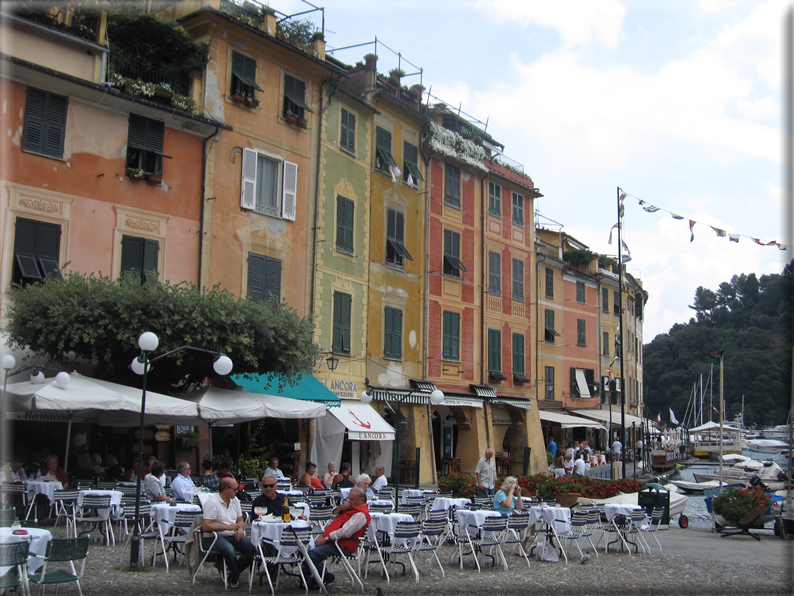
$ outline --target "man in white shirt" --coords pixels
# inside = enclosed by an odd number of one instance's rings
[[[618,437],[612,444],[613,457],[615,461],[621,461],[622,457],[622,444]]]
[[[581,452],[574,463],[573,471],[573,475],[581,475],[581,476],[585,475],[586,466]]]
[[[191,470],[190,463],[183,461],[178,464],[177,471],[177,476],[171,481],[171,488],[175,499],[190,502],[192,499],[192,492],[195,488],[195,484],[190,476]]]
[[[387,487],[388,483],[387,479],[385,475],[385,470],[383,466],[377,466],[375,469],[375,475],[376,477],[371,486],[371,490],[377,495],[383,488]]]
[[[273,476],[277,478],[277,480],[288,480],[281,470],[278,468],[279,462],[278,458],[273,457],[270,461],[270,467],[266,468],[263,476]]]
[[[475,475],[477,480],[478,492],[477,496],[481,497],[494,496],[495,479],[496,473],[494,455],[493,449],[488,448],[483,457],[479,460],[475,470]]]
[[[219,492],[211,495],[203,507],[203,532],[205,548],[209,548],[213,540],[213,533],[219,534],[212,548],[213,551],[220,552],[229,571],[228,582],[228,587],[232,589],[239,589],[239,579],[241,572],[251,565],[256,555],[256,548],[245,535],[244,522],[239,501],[236,496],[239,484],[232,478],[223,478],[219,484]],[[240,553],[239,560],[235,555],[235,551]]]
[[[28,479],[23,468],[24,464],[24,458],[19,455],[15,455],[9,462],[0,468],[0,482],[24,482]]]
[[[639,439],[636,443],[636,447],[637,459],[642,460],[643,449],[644,445],[642,439]]]

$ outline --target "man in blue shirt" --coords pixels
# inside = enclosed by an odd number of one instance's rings
[[[548,452],[552,454],[552,456],[556,456],[557,449],[557,445],[553,438],[552,438],[549,443],[547,449]]]
[[[186,501],[190,502],[192,499],[192,492],[195,487],[194,483],[190,476],[191,470],[190,463],[183,461],[178,464],[176,476],[171,483],[171,487],[173,495],[176,500]]]
[[[279,462],[278,458],[273,457],[270,461],[270,467],[266,468],[263,476],[272,476],[279,480],[288,480],[288,479],[279,468]]]

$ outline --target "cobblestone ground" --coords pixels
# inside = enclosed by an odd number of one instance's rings
[[[662,555],[655,547],[651,555],[617,553],[601,554],[582,565],[577,556],[569,563],[541,563],[533,560],[529,569],[524,561],[511,553],[508,557],[509,571],[505,572],[500,568],[486,567],[479,575],[470,556],[462,571],[454,561],[447,560],[450,554],[458,551],[452,546],[443,546],[439,554],[446,574],[443,578],[436,562],[423,555],[417,563],[421,577],[419,583],[415,583],[412,575],[398,576],[389,585],[381,578],[378,566],[371,564],[364,594],[375,595],[380,587],[384,596],[396,595],[529,594],[580,596],[645,594],[654,596],[688,594],[703,596],[730,594],[776,595],[793,594],[791,559],[771,561],[769,565],[726,563],[715,559],[683,557],[674,554],[675,544],[671,539]],[[169,574],[159,559],[155,568],[139,573],[122,571],[122,546],[108,547],[92,541],[82,583],[84,594],[131,594],[205,595],[223,593],[223,585],[219,575],[211,565],[200,574],[196,584],[192,585],[185,566],[173,565]],[[342,569],[332,568],[338,579],[329,586],[329,594],[352,594],[356,592]],[[278,594],[296,595],[305,593],[295,578],[287,578],[280,587]],[[260,588],[255,580],[252,593],[268,594],[267,582]],[[74,586],[61,587],[61,594],[77,594]],[[247,590],[248,573],[244,572],[240,592]],[[663,547],[668,540],[663,531],[657,534]],[[64,529],[60,527],[54,530],[55,536],[64,536]],[[714,534],[715,544],[726,545]],[[741,549],[743,544],[736,542],[733,547]],[[763,540],[778,541],[773,536]],[[147,543],[147,554],[152,547]]]

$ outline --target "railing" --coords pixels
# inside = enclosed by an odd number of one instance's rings
[[[138,65],[128,63],[122,66],[110,66],[109,71],[125,78],[136,80],[141,79],[143,82],[158,85],[168,84],[174,93],[182,95],[188,95],[190,90],[190,82],[188,78],[184,77],[165,75],[156,71],[146,69]],[[112,64],[112,58],[110,62]]]
[[[524,166],[520,163],[502,154],[495,154],[493,158],[494,162],[509,166],[524,173]]]
[[[263,7],[260,3],[247,0],[238,1],[234,0],[221,0],[220,5],[221,10],[237,13],[253,19],[258,19],[262,18],[263,12]]]

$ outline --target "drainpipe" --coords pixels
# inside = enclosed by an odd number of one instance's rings
[[[487,385],[486,356],[487,337],[485,323],[485,305],[487,297],[486,284],[487,279],[486,256],[487,254],[486,249],[485,236],[487,219],[486,210],[486,200],[487,192],[486,181],[488,176],[488,172],[486,168],[486,172],[481,179],[481,286],[481,365],[480,363],[481,384]],[[489,422],[488,401],[484,398],[483,405],[485,419],[486,437],[486,447],[490,447],[491,443]]]
[[[201,204],[199,249],[198,268],[198,285],[201,290],[202,287],[203,248],[205,221],[205,204],[207,199],[205,198],[206,192],[206,167],[208,156],[208,142],[218,135],[220,129],[217,125],[215,131],[212,135],[205,138],[203,142],[202,163],[202,168],[201,172],[202,176]]]

